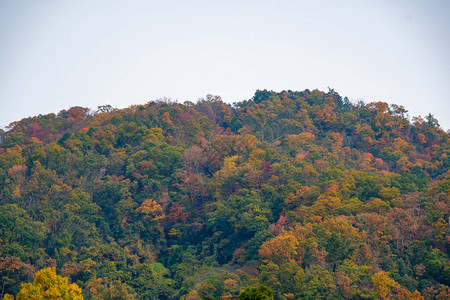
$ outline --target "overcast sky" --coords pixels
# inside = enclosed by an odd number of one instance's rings
[[[450,84],[450,0],[327,1],[315,0],[306,1],[224,0],[191,1],[173,0],[156,1],[34,0],[0,0],[0,127],[25,117],[59,111],[76,105],[96,109],[98,105],[108,104],[120,108],[165,97],[182,101],[195,101],[209,93],[221,96],[225,102],[231,103],[251,98],[257,88],[277,91],[313,89],[327,90],[329,86],[352,100],[381,101],[403,105],[410,112],[410,116],[433,114],[445,130],[450,128],[449,106]]]

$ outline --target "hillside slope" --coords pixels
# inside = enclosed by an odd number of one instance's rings
[[[77,106],[58,113],[24,119],[10,125],[9,131],[1,134],[0,155],[0,274],[4,293],[17,294],[21,282],[31,281],[36,270],[51,266],[81,287],[86,299],[219,299],[236,298],[244,287],[264,284],[274,291],[274,299],[315,298],[395,298],[410,299],[450,297],[450,221],[449,135],[441,129],[433,115],[408,121],[406,108],[381,102],[352,104],[334,91],[273,92],[264,90],[256,92],[251,100],[227,105],[217,96],[208,96],[199,103],[156,101],[119,110],[104,105],[95,112]]]

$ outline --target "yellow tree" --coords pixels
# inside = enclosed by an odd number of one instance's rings
[[[389,277],[389,272],[380,271],[373,276],[372,279],[373,284],[373,288],[376,294],[382,299],[388,299],[411,300],[422,300],[425,298],[417,291],[411,292],[401,287],[396,281]]]
[[[80,300],[84,299],[82,295],[82,290],[76,283],[69,284],[68,278],[56,274],[55,268],[45,268],[36,273],[33,283],[28,283],[22,284],[19,292],[16,297],[16,300],[37,299],[49,299]]]
[[[139,208],[136,209],[136,212],[141,214],[143,215],[145,220],[149,219],[151,221],[157,221],[166,217],[163,213],[162,207],[155,201],[152,199],[145,199]]]
[[[390,299],[392,294],[393,290],[398,289],[400,288],[399,284],[391,278],[389,277],[389,273],[384,271],[381,271],[377,273],[372,277],[373,288],[376,294],[382,299]]]
[[[146,199],[136,210],[142,221],[144,231],[142,232],[155,241],[162,236],[163,236],[164,232],[163,228],[160,222],[162,220],[165,218],[165,214],[163,212],[162,206],[152,199]]]
[[[297,261],[301,261],[303,257],[303,252],[301,248],[299,248],[299,240],[291,233],[287,232],[284,234],[276,237],[262,244],[259,250],[259,255],[264,258],[270,260],[281,263],[293,260]]]

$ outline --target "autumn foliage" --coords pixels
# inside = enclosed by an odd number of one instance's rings
[[[196,102],[153,101],[124,109],[102,106],[96,111],[75,107],[53,114],[31,117],[13,123],[0,133],[0,265],[1,297],[21,299],[41,298],[86,299],[250,299],[256,295],[270,299],[448,299],[450,295],[450,172],[449,136],[432,115],[409,118],[404,107],[383,102],[353,103],[332,90],[325,92],[314,90],[273,92],[259,89],[253,98],[230,105],[211,95]]]

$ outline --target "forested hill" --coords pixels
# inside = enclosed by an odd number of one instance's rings
[[[218,96],[209,96],[197,103],[156,101],[123,109],[101,106],[96,112],[78,106],[53,114],[27,118],[11,124],[7,132],[1,132],[0,157],[0,272],[2,294],[17,295],[22,282],[31,282],[38,271],[34,284],[24,285],[17,299],[27,299],[27,293],[45,290],[44,268],[55,267],[58,274],[79,286],[85,299],[238,299],[247,299],[253,293],[272,295],[276,299],[376,299],[450,299],[450,211],[449,134],[441,129],[433,116],[409,120],[404,107],[380,102],[354,104],[333,91],[270,92],[265,90],[256,92],[252,99],[230,105],[223,103]]]

